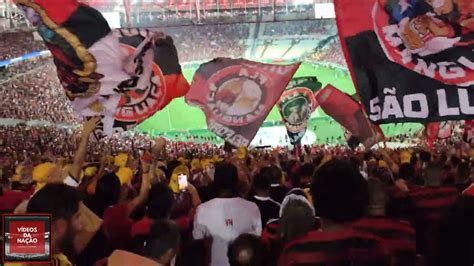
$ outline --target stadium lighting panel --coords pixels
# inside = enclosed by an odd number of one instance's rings
[[[334,6],[334,4],[332,3],[321,3],[319,4],[315,4],[314,10],[315,12],[315,18],[318,19],[328,18],[332,18],[332,19],[336,17]]]

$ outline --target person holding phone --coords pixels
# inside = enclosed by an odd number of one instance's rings
[[[182,174],[178,174],[178,187],[180,191],[186,191],[186,190],[188,187],[188,175],[184,173],[180,173]]]
[[[190,172],[188,167],[183,164],[178,164],[173,168],[169,169],[172,173],[170,179],[169,186],[173,192],[175,196],[175,203],[172,209],[171,214],[171,219],[179,220],[178,224],[181,230],[185,231],[190,228],[190,222],[194,214],[196,207],[201,204],[201,200],[196,189],[189,181]],[[171,163],[168,165],[172,165]]]

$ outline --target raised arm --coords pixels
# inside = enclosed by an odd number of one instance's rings
[[[90,135],[99,121],[100,121],[100,117],[95,117],[90,119],[83,124],[83,130],[81,136],[81,140],[75,154],[73,164],[69,173],[72,177],[79,181],[80,177],[80,173],[84,163],[87,150],[87,147]]]
[[[137,207],[144,203],[148,197],[149,192],[150,188],[150,164],[146,162],[141,157],[142,175],[142,181],[139,193],[134,199],[130,201],[127,207],[127,217],[129,217]],[[154,148],[160,151],[165,148],[166,144],[166,140],[160,138],[157,142]]]

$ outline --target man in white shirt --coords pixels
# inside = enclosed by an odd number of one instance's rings
[[[211,257],[211,266],[224,266],[229,265],[227,254],[229,244],[240,235],[246,233],[251,233],[260,236],[262,230],[261,217],[259,209],[256,204],[238,197],[236,191],[238,183],[238,175],[237,168],[231,164],[226,163],[216,166],[215,172],[214,183],[217,193],[217,198],[214,199],[200,205],[197,209],[195,217],[193,235],[194,239],[212,238]]]

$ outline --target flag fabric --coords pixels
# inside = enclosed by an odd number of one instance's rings
[[[452,133],[453,129],[453,122],[451,121],[442,121],[444,122],[440,122],[440,125],[438,133],[438,138],[441,139],[446,139],[450,137]]]
[[[426,139],[426,143],[429,149],[431,150],[433,147],[436,140],[437,140],[441,125],[441,123],[439,122],[432,122],[430,123],[429,123],[425,126],[426,130],[425,129]]]
[[[364,106],[371,121],[378,123],[409,122],[419,122],[424,123],[436,121],[459,120],[474,116],[474,44],[473,8],[472,0],[445,1],[411,0],[335,0],[336,19],[343,49],[353,78]]]
[[[124,29],[115,31],[118,36],[122,49],[125,49],[130,56],[130,61],[127,66],[134,71],[132,80],[127,80],[125,86],[119,86],[119,90],[121,97],[115,116],[115,127],[124,128],[129,128],[134,125],[141,122],[169,104],[172,99],[183,96],[189,91],[189,85],[182,73],[178,58],[177,51],[174,45],[172,38],[161,33],[153,32],[147,29]],[[140,80],[140,74],[149,71],[144,80]],[[143,58],[143,64],[135,62],[136,59]],[[150,42],[150,36],[154,34],[155,40]],[[159,35],[158,41],[155,37]],[[134,88],[131,90],[127,88]]]
[[[354,150],[355,149],[361,144],[359,140],[348,130],[346,128],[342,127],[343,133],[344,131],[344,136],[346,140],[348,147]]]
[[[59,79],[75,111],[84,117],[101,116],[103,132],[107,135],[129,129],[165,106],[171,98],[184,95],[189,87],[181,73],[176,50],[171,39],[163,34],[147,30],[132,30],[113,32],[102,15],[96,10],[76,0],[14,0],[24,12],[27,18],[36,28],[53,56]]]
[[[339,123],[346,129],[361,143],[367,148],[369,148],[376,144],[383,139],[383,133],[379,127],[371,124],[360,105],[349,96],[331,85],[328,85],[316,94],[316,99],[322,109],[325,112]]]
[[[201,65],[195,75],[189,91],[185,97],[186,102],[191,105],[200,107],[206,115],[208,129],[236,147],[248,146],[251,142],[266,117],[279,98],[301,63],[289,65],[276,65],[259,63],[241,59],[217,58],[209,62]]]
[[[315,92],[321,88],[321,84],[316,77],[299,77],[301,78],[296,78],[291,81],[281,96],[277,104],[279,110],[287,130],[291,145],[297,145],[301,143],[301,140],[304,136],[306,131],[309,118],[318,106],[315,95]]]
[[[430,149],[433,147],[434,143],[437,139],[446,139],[450,137],[452,133],[453,127],[453,122],[451,121],[444,121],[442,122],[432,122],[428,123],[425,127],[426,129],[426,138],[427,144]]]

